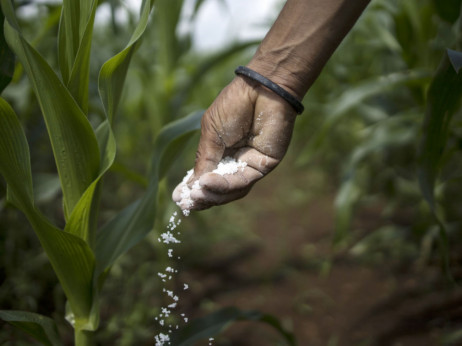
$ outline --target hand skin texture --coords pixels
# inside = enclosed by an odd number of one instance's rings
[[[194,209],[198,210],[233,201],[246,195],[254,183],[272,170],[282,159],[288,148],[296,116],[295,111],[287,102],[271,91],[250,80],[237,76],[220,94],[203,116],[201,124],[201,136],[198,148],[194,173],[189,181],[189,185],[199,178],[200,190],[192,190],[191,197],[194,201]],[[226,156],[230,156],[247,163],[246,167],[237,173],[223,176],[211,172],[216,168],[219,161]],[[178,203],[181,199],[181,183],[173,192],[173,199]]]
[[[225,87],[205,113],[201,123],[201,136],[197,152],[194,173],[187,183],[190,188],[197,179],[201,189],[192,189],[190,198],[195,202],[191,210],[199,210],[227,203],[245,196],[250,190],[254,183],[274,169],[283,158],[289,145],[295,122],[296,114],[293,108],[283,99],[273,92],[246,77],[238,76],[226,87]],[[247,66],[276,83],[298,98],[302,98],[318,76],[327,61],[358,18],[370,0],[288,0],[279,16]],[[222,176],[212,172],[226,155],[248,163],[243,171]],[[182,183],[173,191],[173,201],[180,203]],[[184,210],[188,206],[180,205]]]

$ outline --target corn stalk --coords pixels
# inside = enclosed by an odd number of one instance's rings
[[[165,127],[159,134],[156,140],[147,190],[143,197],[123,210],[98,231],[96,226],[102,179],[114,162],[116,151],[116,142],[113,132],[113,124],[130,62],[148,23],[154,0],[143,1],[138,24],[125,48],[106,62],[100,70],[98,82],[99,93],[105,112],[105,119],[94,129],[88,119],[90,53],[94,20],[99,0],[63,1],[58,38],[59,76],[24,37],[16,17],[11,0],[0,0],[1,10],[5,17],[4,34],[7,43],[17,57],[29,79],[40,106],[50,140],[61,185],[63,196],[65,226],[62,230],[49,221],[35,205],[28,142],[18,118],[13,109],[5,100],[0,98],[0,173],[7,181],[7,200],[25,214],[38,237],[61,284],[68,301],[67,319],[75,329],[75,345],[92,345],[99,322],[99,296],[105,276],[115,260],[139,241],[152,229],[155,219],[158,185],[170,165],[185,143],[198,128],[202,112],[197,112]],[[53,320],[42,316],[22,311],[0,311],[0,318],[23,329],[42,343],[48,345],[60,345]]]

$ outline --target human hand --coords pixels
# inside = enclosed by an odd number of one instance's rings
[[[238,76],[224,89],[204,114],[201,124],[201,136],[196,156],[194,171],[188,180],[179,184],[173,192],[173,200],[184,210],[199,210],[206,209],[212,206],[224,204],[243,197],[249,192],[254,183],[274,169],[282,159],[286,152],[290,141],[296,116],[294,109],[284,100],[271,91],[256,83],[243,77]],[[243,162],[245,166],[233,174],[221,175],[213,172],[224,157],[231,157],[238,161]]]

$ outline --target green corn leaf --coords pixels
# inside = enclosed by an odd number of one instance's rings
[[[29,149],[26,137],[13,109],[3,98],[0,98],[0,173],[6,180],[8,184],[8,201],[23,211],[32,208],[34,195],[33,190]]]
[[[175,160],[177,160],[180,153],[189,139],[200,129],[200,122],[204,111],[197,111],[184,118],[166,125],[158,135],[156,139],[149,175],[151,176],[158,176],[159,180],[163,178]]]
[[[89,82],[90,60],[90,55],[94,21],[96,10],[98,4],[97,0],[91,1],[79,1],[81,7],[85,9],[91,9],[88,20],[84,27],[81,23],[81,28],[85,28],[79,46],[71,71],[68,83],[67,83],[69,90],[79,105],[86,114],[88,110],[88,90]],[[80,20],[85,20],[88,16],[82,15]],[[70,2],[66,0],[63,5],[64,6]],[[71,3],[75,3],[75,1],[71,1]]]
[[[345,171],[342,183],[335,200],[335,231],[334,244],[338,244],[345,240],[347,232],[350,227],[355,207],[357,203],[363,195],[364,189],[363,178],[361,169],[361,165],[366,158],[372,154],[383,151],[388,148],[404,146],[407,143],[412,142],[416,135],[415,126],[411,126],[415,119],[415,115],[413,114],[398,114],[376,123],[368,128],[364,132],[364,138],[361,142],[362,144],[356,148],[348,159],[346,163]]]
[[[76,328],[96,328],[97,320],[97,315],[92,311],[94,298],[94,289],[93,276],[95,265],[94,255],[86,243],[80,238],[59,229],[49,223],[34,206],[29,150],[26,138],[16,114],[6,101],[0,98],[0,174],[5,178],[8,188],[8,201],[23,211],[34,229],[59,279],[76,318]]]
[[[424,196],[432,209],[435,210],[434,191],[437,176],[441,168],[440,161],[444,151],[448,137],[449,127],[452,117],[459,107],[462,94],[462,75],[455,72],[460,68],[462,53],[448,50],[442,60],[435,76],[429,88],[427,106],[424,123],[423,138],[420,146],[419,167],[419,182]]]
[[[94,244],[96,233],[96,227],[99,196],[100,192],[98,186],[101,176],[91,183],[91,184],[84,193],[72,212],[65,226],[65,231],[69,233],[73,234],[82,239],[92,248],[94,248]]]
[[[353,216],[354,208],[361,197],[363,192],[358,181],[356,170],[348,172],[351,173],[345,177],[339,190],[336,196],[334,205],[335,209],[335,232],[333,242],[336,245],[341,244],[341,242],[345,240]]]
[[[140,40],[147,26],[149,18],[149,15],[154,4],[154,0],[150,0],[143,3],[140,20],[127,46],[119,53],[104,63],[100,71],[98,83],[100,96],[102,100],[106,113],[108,119],[111,125],[119,103],[124,83],[132,55],[133,55]]]
[[[228,307],[199,319],[195,320],[190,323],[177,334],[173,338],[172,344],[179,346],[191,346],[196,344],[196,342],[216,336],[234,322],[239,321],[256,321],[265,323],[276,329],[284,338],[288,345],[297,345],[293,334],[288,332],[283,328],[278,319],[271,315],[265,314],[258,311],[243,311],[233,307]]]
[[[42,42],[52,35],[54,35],[53,33],[59,25],[61,14],[61,6],[57,5],[48,7],[49,13],[45,22],[41,26],[39,31],[31,43],[32,46],[35,47],[39,46],[41,42]]]
[[[96,294],[96,289],[93,278],[95,267],[95,259],[93,253],[86,242],[80,238],[64,231],[58,229],[52,225],[36,210],[27,210],[25,213],[33,227],[42,245],[59,280],[71,307],[74,317],[74,329],[96,330],[99,320],[96,307],[98,300]]]
[[[443,0],[445,1],[437,0],[433,0],[433,3],[436,9],[439,16],[444,20],[448,22],[453,23],[459,18],[459,15],[462,4],[462,0]]]
[[[429,77],[428,73],[421,71],[411,71],[409,72],[398,72],[365,81],[353,87],[349,88],[329,106],[327,111],[329,115],[323,123],[320,128],[310,140],[302,151],[303,153],[297,161],[297,165],[304,165],[308,163],[319,148],[326,140],[330,133],[330,131],[343,117],[348,115],[351,110],[356,107],[369,98],[386,92],[398,86],[409,83],[426,81]]]
[[[428,91],[427,104],[423,130],[423,137],[419,148],[418,171],[418,175],[420,188],[424,197],[431,209],[440,230],[439,235],[439,243],[442,256],[444,269],[448,277],[451,279],[451,275],[449,269],[448,246],[449,248],[446,229],[441,217],[438,213],[434,194],[435,186],[441,167],[441,160],[447,143],[450,125],[453,116],[460,106],[462,95],[462,74],[458,74],[461,65],[462,53],[449,50],[444,55]]]
[[[148,184],[148,182],[146,178],[141,174],[135,171],[126,165],[121,162],[115,161],[113,165],[111,167],[111,171],[119,174],[125,178],[126,180],[137,183],[139,185],[144,188],[147,188]]]
[[[91,35],[93,27],[94,13],[98,2],[94,0],[82,0],[78,1],[68,0],[64,0],[63,3],[58,35],[58,57],[61,73],[63,77],[63,81],[68,85],[74,67],[78,65],[76,62],[79,55],[89,55],[89,51],[85,52],[91,43]]]
[[[100,192],[99,182],[103,176],[111,166],[114,161],[116,153],[116,142],[111,127],[106,119],[98,128],[96,132],[99,145],[101,149],[101,155],[102,169],[99,175],[90,185],[81,198],[74,209],[66,225],[65,230],[82,238],[93,248],[95,243],[96,231],[97,215]]]
[[[54,346],[63,345],[60,341],[56,326],[54,322],[51,318],[35,313],[22,311],[8,310],[0,310],[0,319],[14,326],[19,328],[33,337],[42,344],[48,346]]]
[[[5,26],[5,36],[9,44],[20,60],[30,80],[40,105],[48,131],[60,178],[63,191],[65,215],[67,219],[87,188],[98,175],[99,171],[99,150],[95,135],[87,119],[71,95],[50,67],[37,51],[32,48],[22,36],[15,18],[10,0],[1,0],[1,5],[7,20]]]
[[[192,75],[181,88],[174,97],[174,101],[173,102],[176,108],[180,108],[183,103],[186,99],[196,84],[201,83],[201,79],[212,69],[221,63],[232,57],[233,55],[243,51],[251,47],[258,45],[262,40],[255,40],[253,41],[243,42],[234,44],[228,47],[209,58],[198,66],[196,71]]]
[[[183,0],[158,0],[156,4],[156,9],[154,14],[153,23],[155,30],[156,38],[155,42],[162,42],[161,46],[157,48],[156,53],[157,61],[161,67],[162,74],[163,73],[169,74],[177,63],[180,53],[179,41],[176,36],[176,30],[180,15],[183,3]]]
[[[434,20],[435,12],[434,8],[428,2],[425,4],[413,1],[404,1],[399,3],[398,10],[393,15],[395,36],[402,49],[401,52],[403,59],[409,69],[413,69],[417,68],[426,62],[427,63],[432,61],[435,50],[428,49],[429,42],[432,41],[437,33],[435,25],[428,25]]]
[[[46,173],[36,173],[33,178],[34,192],[34,198],[36,205],[44,204],[50,202],[59,196],[61,192],[61,188],[58,174]]]
[[[3,25],[4,21],[4,16],[2,11],[0,11],[0,24],[1,22],[0,29],[0,94],[10,82],[13,76],[15,64],[14,63],[14,55],[8,46],[5,40],[4,33]]]
[[[97,264],[97,273],[100,274],[107,268],[111,266],[117,258],[127,251],[142,239],[154,226],[157,198],[158,184],[180,152],[187,142],[200,127],[200,121],[203,111],[192,113],[192,114],[168,125],[160,132],[156,140],[148,186],[147,190],[142,198],[128,206],[113,219],[103,226],[97,236],[96,244]]]
[[[112,133],[111,126],[121,95],[123,86],[131,59],[142,36],[147,26],[149,15],[155,1],[151,0],[149,1],[144,1],[142,5],[140,20],[130,40],[125,49],[107,61],[100,70],[99,79],[99,89],[102,101],[106,111],[107,119],[97,131],[97,137],[101,151],[101,160],[104,168],[97,180],[98,182],[103,173],[113,164],[115,155],[115,141]],[[92,233],[84,227],[78,227],[81,218],[90,219],[91,215],[86,210],[86,204],[94,202],[91,196],[94,193],[89,191],[88,196],[79,211],[76,217],[72,220],[74,225],[82,231],[88,233]],[[108,249],[109,253],[114,250]]]
[[[64,0],[63,3],[58,35],[58,59],[62,77],[65,84],[69,81],[70,75],[75,58],[77,54],[80,39],[79,38],[80,9],[80,5],[78,1]]]
[[[109,169],[112,165],[114,161],[116,154],[116,144],[114,136],[109,120],[106,120],[100,124],[96,131],[96,135],[100,149],[101,153],[101,157],[100,159],[102,168],[101,172],[103,173]]]

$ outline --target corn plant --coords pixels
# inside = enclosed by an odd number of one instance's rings
[[[458,175],[455,168],[460,151],[457,142],[460,120],[461,79],[459,69],[461,44],[460,9],[462,1],[384,1],[379,0],[371,2],[362,20],[347,39],[341,55],[334,56],[325,72],[324,82],[310,90],[307,106],[323,116],[318,125],[309,130],[313,120],[299,119],[304,139],[308,130],[312,132],[311,141],[305,141],[299,160],[300,165],[308,164],[319,153],[331,157],[343,166],[342,174],[338,177],[341,181],[335,202],[335,244],[341,248],[351,246],[355,237],[350,231],[357,206],[369,199],[381,202],[384,206],[385,222],[392,213],[403,207],[412,209],[413,215],[417,215],[408,226],[393,225],[382,229],[385,233],[394,227],[407,244],[411,235],[420,242],[423,238],[440,245],[444,269],[448,271],[448,225],[445,218],[460,220],[454,213],[448,215],[454,200],[448,201],[444,198],[449,185],[453,188]],[[449,232],[456,240],[458,229],[453,222]],[[334,79],[339,92],[328,92]],[[344,49],[354,45],[360,49]],[[361,242],[364,234],[358,237]]]
[[[151,131],[157,134],[144,195],[99,227],[99,208],[104,176],[115,166],[116,144],[113,127],[130,63],[147,31],[149,17],[154,5],[154,0],[143,0],[139,22],[125,48],[102,65],[98,78],[99,97],[104,110],[104,118],[95,126],[90,124],[91,109],[89,99],[94,97],[90,92],[90,52],[93,38],[93,25],[99,0],[64,0],[61,8],[57,41],[59,69],[58,74],[24,36],[15,15],[11,0],[0,0],[4,30],[0,36],[1,49],[0,54],[0,90],[5,89],[12,77],[14,53],[27,76],[37,99],[46,125],[59,177],[63,200],[64,228],[54,224],[38,209],[34,190],[28,142],[21,124],[14,110],[4,99],[0,97],[0,173],[7,182],[7,202],[23,212],[35,231],[59,280],[67,299],[66,318],[74,328],[75,345],[93,345],[99,322],[99,297],[106,278],[115,261],[144,237],[152,229],[161,206],[158,198],[159,184],[178,154],[199,127],[202,111],[198,111],[173,122],[164,115],[171,114],[178,117],[188,96],[188,90],[211,68],[235,53],[255,44],[251,42],[234,45],[202,62],[186,81],[173,88],[164,88],[174,78],[180,58],[188,52],[189,46],[180,44],[175,35],[183,0],[158,1],[154,18],[156,37],[157,46],[154,58],[158,67],[156,74],[143,80],[154,96],[148,102],[154,114]],[[202,338],[214,336],[234,321],[243,319],[263,322],[278,330],[289,344],[294,345],[293,335],[285,331],[276,318],[259,312],[225,309],[189,325],[174,339],[177,344],[188,345]],[[61,345],[55,322],[51,318],[30,312],[0,310],[1,319],[25,331],[42,344]],[[203,3],[198,0],[196,9]]]
[[[155,219],[158,184],[183,145],[199,126],[201,112],[197,112],[165,127],[159,134],[155,143],[147,190],[142,198],[128,206],[101,227],[97,228],[99,200],[104,176],[113,163],[116,153],[116,142],[112,129],[128,68],[133,55],[147,26],[154,1],[143,1],[138,24],[125,48],[106,62],[101,68],[98,79],[98,89],[105,112],[105,119],[94,129],[88,119],[89,74],[90,52],[95,15],[98,4],[97,0],[72,1],[64,0],[59,24],[58,45],[59,75],[55,71],[24,37],[15,15],[14,7],[10,0],[1,0],[1,8],[5,18],[4,36],[9,46],[17,57],[29,79],[41,109],[50,140],[62,189],[65,225],[62,229],[51,223],[35,205],[28,143],[20,123],[13,109],[4,99],[0,99],[0,172],[7,183],[7,201],[22,211],[28,219],[40,241],[59,280],[68,301],[66,317],[74,328],[75,345],[90,345],[94,343],[94,332],[98,328],[99,318],[98,297],[107,274],[114,261],[144,237],[152,228]],[[23,329],[44,344],[57,345],[59,340],[53,321],[49,318],[28,312],[16,311],[0,311],[1,318]],[[11,66],[11,56],[7,55],[2,61],[2,67]],[[2,53],[8,49],[3,45]]]

